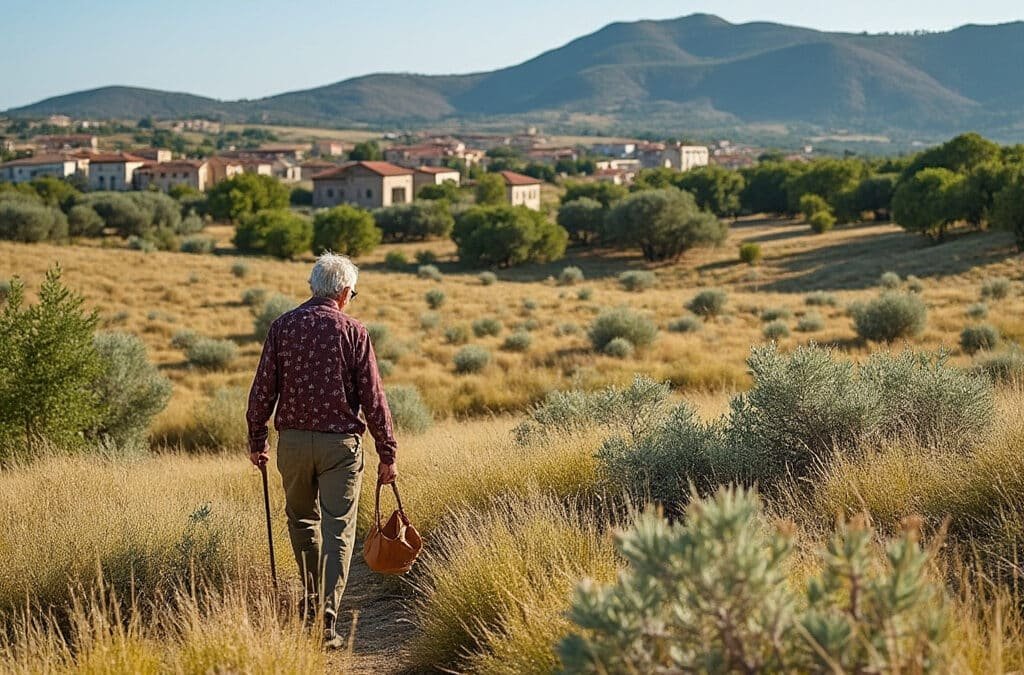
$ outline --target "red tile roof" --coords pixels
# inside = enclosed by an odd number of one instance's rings
[[[540,184],[542,181],[538,179],[511,171],[506,170],[500,172],[500,174],[504,180],[507,186],[532,185]]]
[[[458,173],[458,169],[447,167],[422,166],[416,169],[416,172],[421,173],[435,174],[446,173]]]
[[[182,160],[174,160],[166,162],[153,162],[145,164],[139,169],[146,171],[189,169],[197,169],[203,166],[206,162],[198,160],[190,160],[184,159]]]
[[[65,162],[74,162],[78,159],[68,154],[41,154],[28,157],[11,160],[0,165],[4,167],[13,166],[29,166],[51,164],[55,164]]]
[[[366,169],[381,176],[386,176],[413,175],[414,171],[411,169],[395,165],[388,162],[378,161],[359,161],[346,164],[334,169],[313,175],[313,180],[329,178],[341,175],[352,168],[358,166]]]
[[[137,162],[146,162],[145,158],[127,153],[119,152],[117,153],[95,153],[88,156],[90,163],[114,163]]]

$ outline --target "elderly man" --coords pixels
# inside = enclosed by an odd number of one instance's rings
[[[357,267],[346,257],[327,253],[317,259],[309,280],[312,297],[300,306],[278,318],[270,328],[249,396],[247,416],[251,462],[258,466],[269,461],[267,423],[276,405],[275,426],[279,433],[276,463],[283,479],[289,535],[306,591],[301,610],[307,621],[323,606],[325,641],[329,647],[341,646],[335,627],[335,618],[346,583],[354,545],[357,505],[364,462],[361,438],[368,425],[379,457],[378,480],[386,484],[396,480],[396,446],[391,417],[367,331],[361,323],[345,314],[344,309],[356,296]]]

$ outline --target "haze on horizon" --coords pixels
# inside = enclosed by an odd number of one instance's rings
[[[946,0],[908,0],[900,3],[873,0],[824,8],[820,0],[779,0],[768,7],[757,0],[738,0],[731,2],[648,0],[628,6],[611,0],[525,1],[495,6],[458,0],[440,0],[423,11],[421,3],[406,0],[396,4],[395,15],[382,17],[373,3],[321,0],[285,3],[262,0],[205,3],[198,0],[181,0],[170,13],[164,5],[108,0],[100,13],[91,5],[65,0],[31,3],[0,2],[5,28],[5,67],[0,78],[0,111],[53,96],[113,84],[186,92],[221,99],[255,98],[325,84],[375,72],[460,73],[495,69],[519,63],[613,22],[673,18],[699,12],[715,14],[731,22],[769,21],[832,31],[871,32],[942,31],[968,23],[991,24],[1024,19],[1019,3],[1009,0],[986,0],[968,4]]]

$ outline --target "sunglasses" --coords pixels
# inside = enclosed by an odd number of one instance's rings
[[[354,289],[352,289],[350,295],[350,300],[354,300],[358,295],[358,291]]]

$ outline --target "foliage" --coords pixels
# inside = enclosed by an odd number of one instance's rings
[[[295,308],[296,304],[289,298],[280,294],[276,294],[264,303],[254,320],[254,336],[261,342],[265,341],[271,326],[274,321],[283,314]]]
[[[184,253],[203,254],[213,252],[217,241],[211,237],[197,236],[190,236],[182,240],[180,246],[180,251]]]
[[[216,220],[238,222],[261,211],[286,210],[290,204],[290,189],[274,177],[249,173],[242,173],[214,185],[207,193],[206,212]]]
[[[752,242],[748,242],[740,245],[739,250],[739,259],[746,264],[753,266],[759,265],[763,257],[763,253],[760,245]]]
[[[1024,351],[1015,345],[998,353],[985,353],[985,355],[975,359],[975,372],[983,373],[994,381],[1002,383],[1019,382],[1024,382]]]
[[[518,352],[523,352],[528,351],[532,343],[533,338],[529,332],[525,330],[519,330],[508,335],[503,342],[502,348],[507,351]]]
[[[920,153],[906,168],[903,173],[903,179],[910,178],[923,170],[938,168],[958,173],[965,173],[982,163],[994,161],[999,158],[1000,150],[999,146],[976,133],[972,132],[959,135],[949,141]]]
[[[482,206],[492,206],[503,205],[507,202],[506,195],[506,186],[503,177],[496,173],[486,173],[478,178],[474,190],[474,195],[476,204]]]
[[[962,176],[944,168],[925,168],[899,183],[892,200],[893,218],[901,226],[909,230],[919,232],[939,241],[943,240],[947,229],[960,216],[960,198],[963,180]]]
[[[266,253],[282,259],[289,259],[309,249],[313,234],[312,226],[307,218],[284,209],[263,210],[247,216],[237,226],[233,241],[241,252]]]
[[[573,266],[569,266],[564,268],[563,268],[558,277],[558,284],[561,286],[570,286],[575,285],[584,281],[584,273],[579,267]]]
[[[739,198],[744,210],[751,213],[761,213],[780,214],[791,213],[796,210],[790,208],[786,186],[805,168],[797,163],[774,161],[762,161],[755,166],[740,171],[746,182]]]
[[[817,291],[810,294],[805,297],[805,303],[810,306],[830,306],[834,307],[838,305],[838,299],[833,295],[823,291]]]
[[[416,251],[415,256],[414,256],[417,263],[421,265],[434,265],[439,261],[439,257],[437,253],[429,249],[421,249]]]
[[[51,240],[59,241],[67,238],[69,231],[68,220],[59,209],[41,204],[26,201],[0,200],[0,239],[28,243],[34,243]]]
[[[709,211],[720,217],[736,216],[740,209],[740,197],[744,188],[744,177],[739,173],[715,164],[693,168],[681,174],[674,182],[675,186],[694,195],[697,204],[700,209]]]
[[[990,324],[981,324],[965,327],[960,334],[960,345],[962,350],[967,354],[972,355],[979,351],[995,349],[998,345],[1000,337],[998,329]]]
[[[567,231],[571,240],[577,242],[588,243],[600,238],[608,210],[600,201],[587,197],[580,197],[571,201],[563,202],[558,210],[557,223]]]
[[[702,329],[703,324],[699,318],[693,315],[689,315],[680,318],[669,323],[668,328],[669,332],[685,333],[696,332]]]
[[[795,546],[792,526],[768,524],[757,495],[740,489],[722,489],[714,496],[690,504],[685,521],[670,525],[655,513],[645,512],[618,540],[618,550],[629,566],[613,585],[604,588],[585,580],[577,589],[570,616],[577,630],[562,642],[559,650],[566,673],[657,672],[927,672],[944,670],[951,614],[943,590],[927,578],[929,555],[918,546],[916,531],[910,530],[886,545],[884,564],[875,564],[872,547],[873,533],[861,520],[842,526],[820,554],[821,568],[807,583],[802,599],[786,575]]]
[[[191,344],[186,350],[186,358],[191,365],[204,369],[215,370],[223,370],[237,357],[237,346],[230,340],[223,340],[201,337]]]
[[[100,402],[101,412],[93,431],[97,436],[110,438],[119,448],[135,444],[142,440],[152,419],[167,406],[171,393],[171,384],[147,358],[145,345],[137,336],[120,333],[101,333],[94,337],[93,344],[102,368],[92,383],[96,398]]]
[[[173,348],[181,350],[186,350],[196,342],[200,337],[200,335],[194,331],[189,329],[184,329],[175,332],[171,338],[170,343]]]
[[[241,304],[254,308],[262,307],[267,297],[267,293],[266,289],[260,288],[251,288],[244,290],[241,296]]]
[[[444,332],[445,341],[449,344],[458,345],[464,344],[469,341],[470,333],[469,328],[462,324],[458,324],[447,327]]]
[[[981,286],[981,297],[996,300],[1004,299],[1009,296],[1011,288],[1011,284],[1010,280],[1004,277],[993,277],[984,281]]]
[[[444,304],[446,297],[445,293],[441,290],[436,288],[428,291],[425,295],[425,300],[428,306],[432,309],[438,309]]]
[[[674,189],[660,189],[636,192],[618,203],[608,215],[607,234],[610,241],[621,246],[640,248],[645,258],[651,261],[674,259],[694,246],[722,244],[727,236],[728,226],[712,214],[699,210],[693,196],[686,192]]]
[[[760,315],[760,319],[765,322],[769,322],[777,320],[782,320],[791,318],[792,314],[788,308],[782,307],[770,307],[761,311]]]
[[[366,211],[350,205],[343,204],[332,208],[320,211],[314,216],[312,230],[312,251],[317,254],[327,251],[349,256],[359,256],[369,253],[379,245],[382,239],[382,232],[377,226],[372,215]]]
[[[475,373],[484,369],[491,362],[491,355],[490,351],[483,347],[475,345],[469,345],[461,349],[455,354],[454,359],[455,372],[460,374]]]
[[[102,364],[93,344],[93,332],[98,322],[97,313],[83,310],[83,298],[63,285],[59,265],[49,269],[40,288],[38,305],[24,306],[24,285],[14,278],[0,318],[0,420],[0,459],[6,459],[21,451],[31,454],[42,438],[65,446],[80,442],[82,432],[92,428],[102,415],[93,386],[102,369]]]
[[[389,251],[385,256],[384,261],[384,265],[386,269],[394,271],[401,271],[407,269],[409,265],[409,261],[406,255],[400,251]]]
[[[68,211],[67,219],[69,235],[73,237],[97,237],[102,235],[105,222],[93,208],[85,204],[77,204]]]
[[[839,202],[843,193],[855,189],[868,170],[861,160],[852,158],[842,159],[827,158],[815,161],[802,171],[791,176],[786,180],[785,187],[787,192],[790,212],[800,211],[806,214],[800,202],[808,195],[816,195],[829,205],[828,211],[832,211]],[[823,210],[819,208],[815,212]]]
[[[433,415],[429,408],[423,400],[419,390],[413,385],[390,385],[385,388],[385,392],[388,404],[394,423],[398,430],[405,433],[417,435],[426,432],[433,424]]]
[[[472,328],[473,332],[476,337],[496,336],[502,331],[502,324],[498,319],[492,318],[482,318],[472,322]]]
[[[235,261],[231,267],[231,272],[233,276],[240,279],[246,277],[249,273],[249,267],[244,261]]]
[[[985,319],[988,315],[988,307],[986,303],[982,302],[974,303],[968,306],[965,313],[969,317],[976,320]]]
[[[455,223],[448,200],[421,200],[412,203],[396,205],[375,210],[373,216],[377,226],[381,231],[384,241],[409,241],[448,237]]]
[[[627,358],[632,356],[635,350],[634,345],[628,339],[621,337],[616,337],[608,342],[601,351],[603,354],[617,358]]]
[[[481,285],[488,286],[492,285],[497,282],[498,279],[496,274],[492,272],[488,271],[484,271],[477,274],[477,279],[480,281]]]
[[[770,340],[775,340],[787,337],[791,334],[788,326],[785,321],[779,320],[774,320],[767,323],[762,330],[764,337]]]
[[[435,265],[429,264],[422,264],[417,269],[417,277],[421,279],[426,279],[440,282],[442,279],[442,275],[439,269]]]
[[[624,186],[608,182],[599,181],[597,182],[573,182],[567,183],[565,192],[561,198],[562,205],[582,199],[587,199],[599,202],[604,209],[608,209],[628,195],[628,189]]]
[[[459,187],[454,180],[446,179],[440,184],[429,184],[422,186],[417,194],[417,198],[423,200],[445,200],[451,203],[459,202],[461,197]]]
[[[719,316],[724,310],[728,297],[726,291],[722,289],[706,289],[699,292],[687,303],[686,308],[695,314],[706,319]]]
[[[1024,252],[1024,178],[1019,176],[1003,188],[994,196],[991,217],[991,223],[993,227],[1013,232],[1019,250]]]
[[[813,232],[817,234],[822,234],[831,230],[836,222],[836,218],[829,211],[820,211],[811,215],[808,219],[810,225]]]
[[[248,390],[242,387],[217,387],[209,398],[197,401],[192,412],[191,445],[195,448],[207,449],[215,451],[232,450],[242,450],[248,446],[247,426],[245,420],[245,413],[248,401]]]
[[[800,332],[815,332],[823,330],[825,323],[823,317],[816,312],[809,312],[798,320],[796,330]]]
[[[902,280],[896,272],[888,271],[882,274],[879,278],[879,286],[888,290],[896,290],[901,286]]]
[[[644,270],[631,270],[620,273],[617,279],[620,285],[624,290],[632,292],[639,292],[650,289],[656,284],[657,278],[653,272]]]
[[[530,262],[546,262],[560,259],[564,254],[568,236],[563,228],[547,220],[542,213],[520,206],[516,207],[502,205],[486,207],[473,207],[460,214],[456,221],[452,236],[457,246],[460,260],[471,265],[480,266],[494,265],[504,267]]]
[[[624,307],[607,309],[595,319],[588,330],[588,337],[594,349],[602,352],[610,342],[617,338],[623,338],[636,348],[643,348],[652,344],[657,335],[657,325],[647,317],[631,309]]]
[[[915,337],[924,331],[927,318],[927,310],[923,301],[917,295],[891,292],[887,292],[865,303],[856,303],[850,309],[858,336],[866,340],[881,342],[890,342],[903,338]]]

